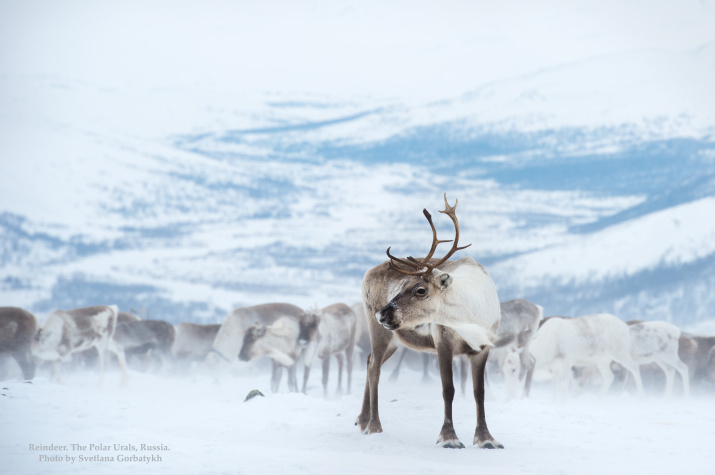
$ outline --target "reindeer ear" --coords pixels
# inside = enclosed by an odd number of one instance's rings
[[[446,273],[441,274],[439,277],[440,288],[444,289],[447,287],[451,284],[453,279],[452,279],[450,275]]]

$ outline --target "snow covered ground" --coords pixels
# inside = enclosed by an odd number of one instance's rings
[[[218,473],[264,474],[291,473],[324,474],[408,473],[569,474],[669,473],[710,474],[715,460],[712,444],[715,436],[715,406],[710,395],[699,394],[688,399],[648,396],[642,400],[627,394],[599,399],[589,394],[565,400],[554,400],[549,387],[535,387],[533,397],[505,402],[501,385],[493,385],[494,398],[486,403],[487,419],[492,434],[507,447],[503,450],[481,450],[469,445],[476,423],[473,397],[456,394],[454,408],[455,429],[467,448],[460,450],[443,449],[435,444],[442,422],[441,388],[437,378],[423,385],[420,373],[405,368],[397,382],[389,382],[385,371],[380,386],[382,433],[366,437],[353,425],[360,408],[365,371],[355,371],[353,395],[323,400],[318,376],[314,374],[307,395],[268,392],[268,374],[250,374],[217,381],[209,377],[169,378],[133,372],[129,387],[119,388],[119,373],[110,371],[102,388],[95,390],[96,374],[83,373],[68,377],[64,386],[39,377],[30,384],[17,380],[3,381],[0,399],[0,473],[17,474],[72,473]],[[266,396],[242,402],[251,389],[260,389]],[[130,456],[155,457],[153,462],[118,460]],[[79,457],[114,457],[114,461],[80,461]],[[32,450],[30,446],[67,446],[60,450]],[[90,450],[90,444],[108,446],[104,451]],[[42,456],[59,457],[61,461],[39,461]],[[141,451],[141,444],[160,448]],[[113,446],[136,446],[136,451]],[[334,388],[334,374],[329,387]]]

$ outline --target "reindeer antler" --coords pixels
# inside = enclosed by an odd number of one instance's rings
[[[430,214],[425,208],[423,212],[431,227],[433,234],[432,246],[427,256],[421,260],[416,259],[410,256],[406,260],[398,258],[390,254],[391,247],[388,247],[387,254],[390,259],[390,267],[406,275],[414,275],[425,276],[430,274],[437,267],[448,260],[456,251],[464,249],[472,245],[471,244],[460,247],[458,246],[459,236],[459,226],[456,214],[456,208],[458,204],[457,198],[453,207],[449,205],[445,192],[444,196],[445,206],[445,210],[439,211],[441,213],[447,214],[453,222],[455,229],[455,236],[454,240],[438,240],[437,233]],[[435,263],[431,264],[429,262],[440,243],[453,242],[452,248],[446,255]],[[400,268],[394,263],[399,263],[411,267],[416,270],[412,271]]]

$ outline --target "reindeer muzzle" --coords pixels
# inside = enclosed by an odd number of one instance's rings
[[[379,323],[385,328],[389,330],[395,330],[399,328],[400,324],[396,317],[395,312],[395,307],[392,303],[388,303],[386,306],[381,309],[376,313],[376,317]]]

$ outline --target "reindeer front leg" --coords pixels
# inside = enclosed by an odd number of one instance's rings
[[[328,391],[327,386],[329,374],[330,359],[331,355],[328,353],[323,357],[322,364],[322,377],[323,395],[324,399],[328,397]]]
[[[490,348],[486,348],[478,354],[471,356],[473,384],[477,411],[477,424],[473,444],[481,448],[504,448],[504,446],[493,438],[489,432],[487,425],[484,407],[485,385],[485,369]]]
[[[342,383],[343,365],[344,361],[342,353],[336,353],[335,356],[338,362],[338,383],[336,393],[338,397],[342,396],[343,392],[342,387]]]
[[[52,378],[53,382],[60,384],[65,384],[62,376],[62,362],[60,359],[52,360]]]
[[[113,339],[109,341],[107,349],[113,353],[114,353],[117,358],[121,371],[121,386],[126,386],[129,380],[129,375],[126,362],[126,358],[124,348],[119,346]]]
[[[346,359],[347,383],[347,394],[350,395],[352,388],[352,374],[353,358],[353,354],[354,346],[349,346],[345,353]]]
[[[23,374],[23,378],[27,380],[31,380],[34,378],[36,367],[31,354],[29,350],[19,351],[21,350],[17,350],[12,353],[14,358],[20,367]]]
[[[307,384],[311,368],[312,362],[316,354],[316,346],[314,341],[303,351],[304,373],[302,388],[301,392],[306,395]]]
[[[310,364],[304,364],[304,374],[302,388],[301,392],[306,395],[307,383],[311,368]]]
[[[298,392],[298,388],[296,375],[296,371],[297,363],[294,363],[292,366],[288,367],[288,383],[290,392]]]
[[[364,397],[361,414],[359,415],[356,423],[360,428],[362,432],[366,434],[381,433],[382,429],[379,417],[378,404],[378,387],[382,362],[390,356],[395,351],[393,350],[388,354],[383,353],[381,354],[372,353],[368,356],[367,371],[367,377]]]
[[[367,360],[367,374],[362,409],[355,423],[363,433],[370,434],[382,432],[378,409],[378,389],[381,367],[383,363],[393,355],[398,347],[392,343],[393,333],[380,327],[375,330],[371,329],[371,342],[373,350]]]
[[[527,348],[521,350],[520,359],[522,371],[522,374],[525,373],[525,379],[523,397],[528,397],[529,396],[531,384],[535,367],[536,361],[534,357],[529,351],[527,346]]]
[[[372,354],[369,354],[367,358],[367,374],[361,411],[356,420],[355,425],[358,426],[361,432],[365,433],[370,419],[370,369]]]
[[[282,376],[282,366],[274,360],[272,358],[271,362],[272,366],[271,383],[271,393],[277,393],[279,389]]]
[[[452,340],[442,332],[442,334],[437,342],[437,349],[444,404],[444,422],[437,443],[446,448],[464,448],[464,446],[459,440],[453,427],[452,414],[452,407],[455,391],[453,380],[453,355]]]
[[[105,370],[105,359],[106,345],[98,345],[94,347],[97,349],[98,361],[98,365],[100,369],[100,375],[95,388],[100,389],[103,383]]]

